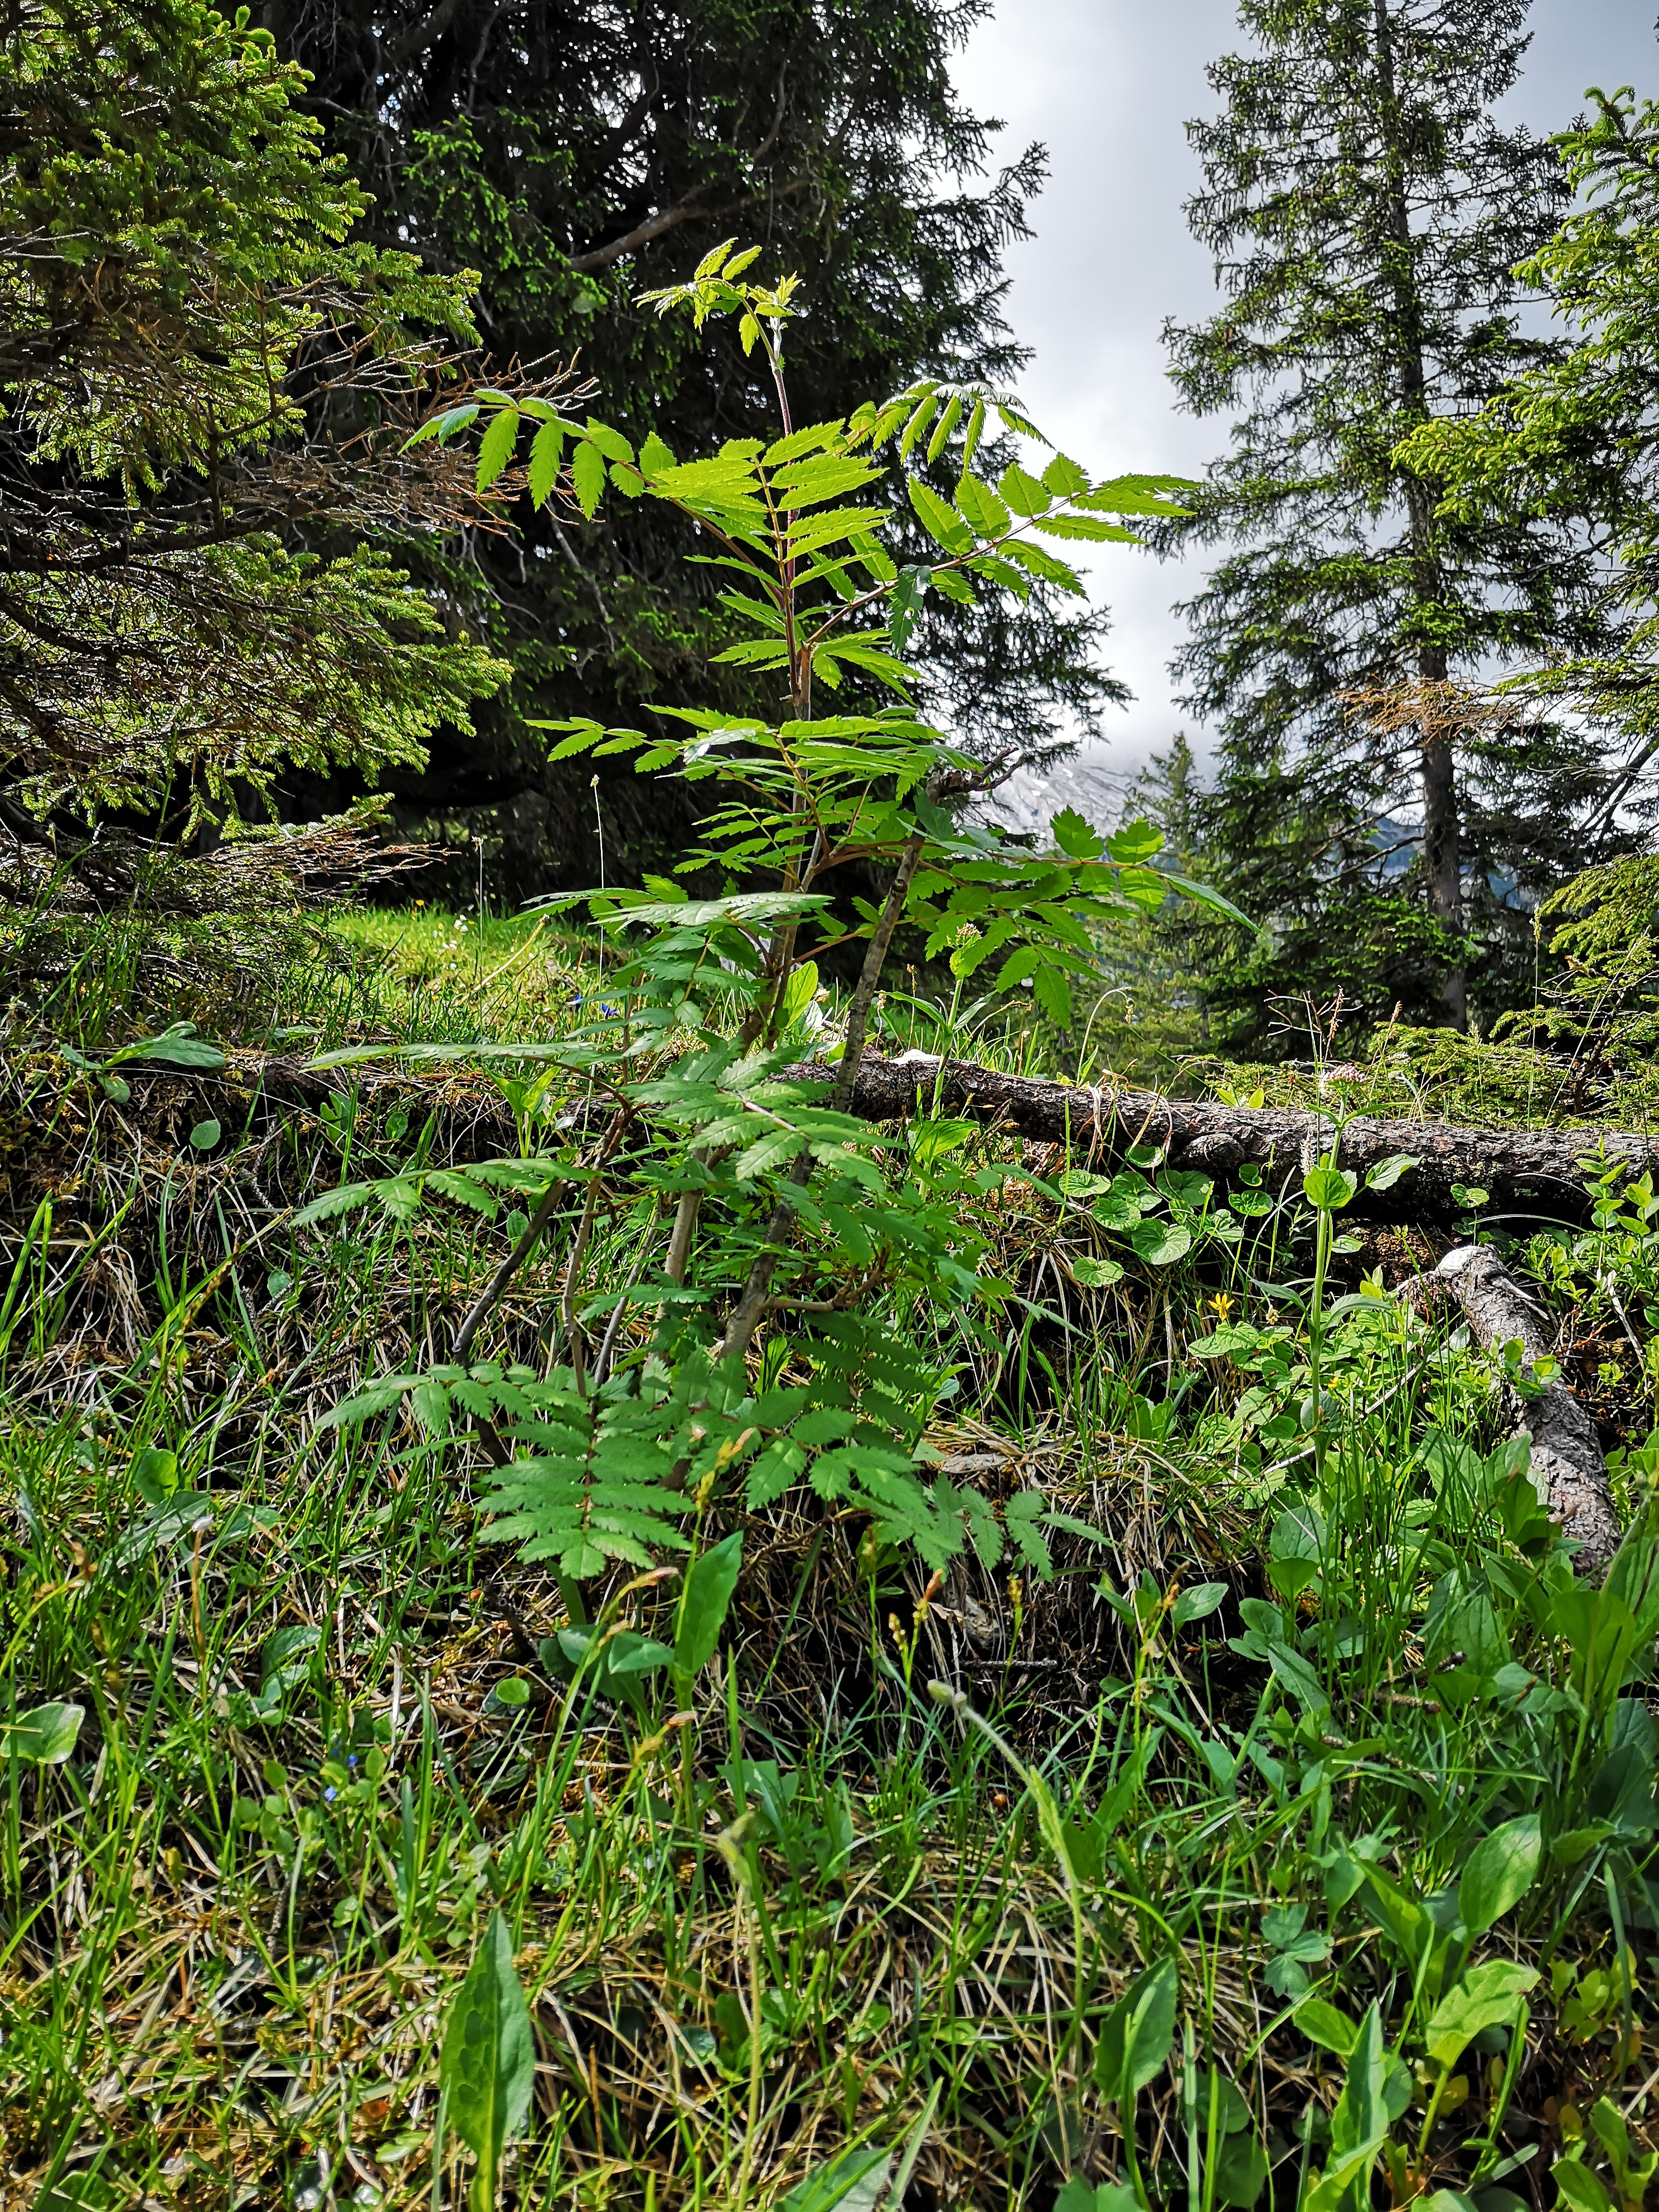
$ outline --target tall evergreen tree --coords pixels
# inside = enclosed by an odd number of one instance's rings
[[[368,235],[416,247],[434,265],[480,270],[479,321],[497,358],[580,356],[605,417],[636,437],[653,423],[680,453],[767,428],[771,388],[732,337],[711,348],[634,304],[641,290],[680,280],[724,236],[763,244],[765,270],[799,271],[812,307],[790,370],[802,420],[824,419],[928,373],[1007,383],[1024,359],[1002,320],[1001,248],[1024,231],[1024,204],[1043,173],[1039,148],[982,184],[989,127],[966,112],[950,83],[949,58],[991,0],[893,0],[876,9],[832,0],[531,0],[509,9],[480,0],[269,0],[262,18],[313,75],[314,109],[376,204]],[[636,720],[645,702],[684,703],[725,624],[714,572],[685,568],[684,526],[649,501],[586,526],[523,512],[516,541],[474,540],[465,562],[427,573],[483,619],[516,666],[511,695],[434,755],[433,775],[404,781],[412,805],[516,799],[526,829],[507,872],[515,888],[591,881],[599,860],[586,774],[550,769],[526,717],[589,713],[606,721]],[[1098,665],[1102,620],[1039,585],[1024,602],[990,599],[977,614],[933,595],[911,653],[928,672],[931,709],[969,738],[1049,741],[1121,693]],[[608,854],[648,865],[684,838],[684,793],[642,787],[622,771],[604,785]]]
[[[1522,656],[1584,647],[1597,631],[1595,554],[1571,515],[1456,517],[1442,511],[1438,484],[1399,456],[1401,441],[1425,422],[1469,411],[1555,349],[1522,326],[1528,293],[1511,271],[1550,235],[1564,209],[1565,182],[1553,149],[1493,117],[1525,52],[1527,0],[1241,0],[1241,21],[1256,47],[1211,67],[1224,112],[1188,127],[1206,182],[1188,209],[1193,233],[1213,250],[1225,307],[1205,324],[1167,329],[1174,380],[1191,410],[1234,416],[1231,450],[1213,465],[1189,522],[1170,526],[1167,543],[1227,549],[1187,612],[1192,634],[1179,659],[1193,709],[1220,727],[1222,763],[1207,831],[1233,866],[1235,894],[1278,925],[1278,948],[1232,971],[1219,993],[1257,1032],[1273,991],[1342,985],[1362,1012],[1401,999],[1413,1015],[1466,1022],[1470,984],[1502,1003],[1505,945],[1522,938],[1526,896],[1574,862],[1574,824],[1597,780],[1594,744],[1572,729],[1458,716],[1459,692]],[[1369,714],[1355,696],[1419,686],[1419,715]]]
[[[58,0],[17,11],[0,38],[0,813],[8,844],[42,836],[33,818],[60,806],[88,819],[119,808],[175,810],[191,825],[268,787],[287,762],[376,773],[418,760],[433,726],[499,688],[507,672],[466,636],[446,634],[430,600],[364,538],[460,529],[490,519],[454,454],[406,449],[410,433],[457,384],[474,342],[465,283],[426,274],[410,255],[343,242],[364,203],[293,101],[301,81],[264,33],[194,0]],[[299,525],[327,538],[326,559],[294,550]]]
[[[1521,273],[1545,288],[1570,337],[1565,350],[1507,387],[1477,416],[1428,423],[1410,440],[1405,459],[1444,484],[1448,509],[1480,521],[1495,514],[1596,515],[1615,559],[1607,576],[1609,599],[1626,621],[1598,652],[1533,671],[1524,688],[1538,695],[1564,696],[1622,732],[1626,750],[1601,801],[1601,816],[1652,820],[1656,802],[1650,769],[1659,752],[1659,101],[1590,92],[1597,112],[1557,139],[1577,204],[1557,234]]]

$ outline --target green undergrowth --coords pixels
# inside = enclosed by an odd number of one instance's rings
[[[1659,1121],[1659,1093],[1645,1055],[1638,1052],[1613,1060],[1582,1049],[1549,1050],[1511,1037],[1489,1041],[1446,1030],[1419,1030],[1396,1024],[1377,1029],[1362,1052],[1346,1057],[1325,1048],[1316,1031],[1290,1040],[1301,1047],[1301,1056],[1248,1065],[1193,1055],[1170,1071],[1170,1088],[1180,1093],[1296,1108],[1411,1121],[1443,1121],[1482,1127],[1597,1127],[1646,1132]]]
[[[332,912],[295,910],[274,922],[269,915],[218,913],[200,916],[82,915],[49,909],[0,914],[0,966],[6,1034],[14,1049],[32,1040],[60,1039],[86,1049],[185,1019],[230,1047],[295,1054],[372,1040],[467,1042],[523,1032],[526,1022],[544,1036],[571,1026],[586,986],[601,979],[598,946],[544,919],[417,906]]]
[[[499,1915],[533,2059],[498,2185],[502,2203],[828,2209],[899,2187],[911,2207],[1349,2206],[1427,2198],[1636,2209],[1649,2182],[1656,1741],[1646,1686],[1659,1613],[1652,1487],[1655,1210],[1642,1190],[1510,1249],[1562,1328],[1562,1368],[1602,1418],[1632,1533],[1606,1592],[1583,1585],[1537,1499],[1504,1395],[1522,1376],[1389,1296],[1406,1243],[1344,1227],[1335,1192],[1268,1179],[1220,1195],[1151,1158],[1099,1176],[994,1133],[929,1125],[960,1248],[981,1289],[953,1322],[872,1279],[939,1387],[915,1438],[921,1465],[972,1538],[938,1560],[869,1497],[744,1492],[745,1430],[834,1353],[830,1318],[763,1329],[664,1547],[571,1575],[495,1540],[497,1477],[475,1431],[382,1387],[412,1365],[439,1376],[459,1317],[517,1235],[514,1190],[467,1181],[469,1112],[505,1113],[532,1158],[571,1094],[529,1095],[536,1066],[483,1058],[374,1081],[343,1068],[321,1103],[283,1103],[248,1081],[262,1054],[560,1035],[609,981],[577,939],[415,909],[333,925],[325,950],[266,963],[263,1000],[168,1059],[113,1056],[186,1016],[177,1000],[134,1019],[123,934],[13,1007],[2,1103],[8,1758],[0,1770],[0,2094],[11,2201],[62,2205],[459,2204],[476,2167],[443,2037]],[[480,1389],[560,1376],[573,1308],[597,1337],[652,1231],[652,1196],[619,1179],[592,1210],[574,1291],[579,1189],[484,1325]],[[329,1211],[331,1191],[434,1172],[459,1179],[418,1207]],[[701,1657],[686,1607],[698,1565],[741,1553],[741,1572]],[[983,1024],[966,1045],[1044,1072],[1039,1038]],[[921,1039],[893,993],[879,1015],[896,1043]]]

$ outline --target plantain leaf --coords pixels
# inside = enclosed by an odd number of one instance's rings
[[[735,1531],[698,1557],[687,1577],[674,1656],[675,1672],[686,1694],[697,1674],[714,1656],[741,1568],[742,1531]]]
[[[494,1913],[450,2014],[440,2057],[440,2077],[449,2119],[478,2160],[471,2196],[476,2212],[495,2212],[501,2158],[505,2147],[522,2129],[531,2106],[536,2055],[528,2008],[517,1974],[506,1922],[498,1909]]]

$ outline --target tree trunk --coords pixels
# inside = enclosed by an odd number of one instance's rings
[[[1428,389],[1404,168],[1388,0],[1373,0],[1391,260],[1388,275],[1394,298],[1401,413],[1414,423],[1428,419]],[[1420,770],[1427,902],[1430,913],[1449,933],[1461,939],[1463,929],[1461,836],[1453,750],[1449,736],[1424,730]],[[1409,525],[1413,586],[1419,610],[1443,603],[1445,592],[1433,541],[1434,487],[1409,476],[1403,482]],[[1468,1029],[1467,978],[1462,958],[1442,982],[1443,997],[1450,1022],[1462,1031]],[[1448,675],[1447,655],[1439,646],[1423,644],[1416,651],[1417,674],[1422,683],[1443,684]]]
[[[1422,741],[1421,775],[1424,817],[1424,853],[1429,911],[1448,932],[1461,939],[1463,929],[1461,837],[1452,742],[1442,730],[1425,730]],[[1461,963],[1443,977],[1441,991],[1450,1022],[1462,1031],[1468,1029],[1467,976]],[[1443,652],[1425,651],[1419,656],[1419,675],[1426,684],[1445,681],[1446,659]],[[1412,487],[1413,512],[1421,501],[1420,487]]]

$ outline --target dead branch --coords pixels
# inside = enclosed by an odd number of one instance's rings
[[[1510,1387],[1505,1392],[1518,1427],[1531,1441],[1531,1473],[1553,1517],[1560,1522],[1565,1534],[1581,1547],[1578,1565],[1585,1577],[1601,1580],[1619,1547],[1622,1533],[1612,1499],[1605,1462],[1589,1413],[1559,1380],[1549,1380],[1525,1395]],[[1399,1294],[1426,1317],[1450,1299],[1462,1307],[1474,1340],[1488,1352],[1519,1342],[1523,1374],[1533,1378],[1535,1361],[1550,1356],[1552,1334],[1542,1309],[1488,1246],[1463,1246],[1447,1254],[1431,1274],[1411,1279]]]
[[[82,836],[57,823],[39,821],[0,793],[0,902],[27,906],[49,897],[54,912],[67,915],[106,913],[119,908],[198,918],[242,911],[316,909],[336,903],[342,894],[385,890],[400,877],[430,865],[437,848],[389,843],[364,811],[236,836],[201,854],[188,854],[120,830]]]
[[[1497,1129],[1364,1117],[1349,1120],[1295,1109],[1228,1107],[1214,1102],[1173,1098],[1107,1082],[1085,1088],[1005,1074],[969,1063],[912,1052],[889,1061],[866,1054],[846,1109],[868,1121],[900,1121],[934,1109],[1003,1126],[1020,1136],[1066,1146],[1083,1161],[1111,1160],[1139,1143],[1162,1146],[1170,1166],[1201,1170],[1223,1186],[1247,1163],[1282,1177],[1295,1174],[1336,1146],[1340,1165],[1361,1173],[1397,1155],[1415,1158],[1416,1169],[1369,1208],[1395,1218],[1435,1218],[1468,1210],[1453,1194],[1454,1184],[1481,1185],[1497,1204],[1582,1218],[1588,1212],[1582,1158],[1599,1154],[1636,1174],[1659,1164],[1659,1145],[1646,1135],[1606,1131]],[[792,1077],[831,1082],[836,1070],[821,1062],[787,1070]]]
[[[1419,1164],[1384,1194],[1360,1194],[1352,1212],[1396,1221],[1445,1219],[1468,1210],[1452,1195],[1452,1185],[1480,1182],[1498,1207],[1577,1219],[1589,1216],[1580,1159],[1600,1153],[1634,1175],[1659,1165],[1659,1142],[1640,1133],[1595,1130],[1509,1130],[1362,1117],[1341,1124],[1328,1115],[1292,1109],[1235,1108],[1109,1085],[1080,1088],[1000,1073],[969,1063],[909,1054],[891,1061],[866,1053],[844,1110],[871,1121],[901,1121],[936,1109],[969,1117],[1027,1139],[1065,1146],[1081,1164],[1108,1164],[1139,1143],[1162,1146],[1170,1166],[1201,1170],[1224,1189],[1244,1164],[1260,1167],[1273,1188],[1337,1144],[1340,1164],[1359,1172],[1399,1155],[1414,1158]],[[343,1089],[441,1103],[434,1086],[413,1073],[313,1072],[292,1057],[236,1055],[237,1066],[273,1097],[313,1108]],[[487,1149],[516,1151],[517,1124],[498,1097],[470,1097],[461,1110]],[[823,1063],[805,1063],[785,1072],[792,1078],[833,1086],[837,1069]],[[589,1116],[580,1106],[557,1124],[561,1140],[577,1135]]]

